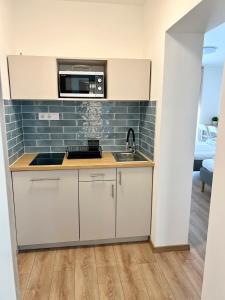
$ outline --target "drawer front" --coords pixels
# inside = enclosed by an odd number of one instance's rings
[[[114,168],[110,169],[91,169],[79,170],[79,181],[82,182],[98,181],[109,180],[116,180],[116,169]]]

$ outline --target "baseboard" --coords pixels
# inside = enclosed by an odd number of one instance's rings
[[[150,244],[152,248],[153,252],[158,253],[164,252],[179,251],[188,251],[190,250],[190,246],[189,244],[183,245],[175,245],[167,246],[155,247],[152,241],[150,239]]]
[[[119,238],[100,240],[81,241],[71,242],[56,243],[44,244],[24,245],[17,246],[19,251],[30,250],[47,249],[54,248],[73,247],[90,246],[101,245],[114,244],[127,243],[140,242],[147,241],[149,240],[149,236],[140,236],[138,237],[123,238]]]

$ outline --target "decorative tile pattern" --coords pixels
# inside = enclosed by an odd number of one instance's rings
[[[10,165],[13,162],[17,159],[24,153],[23,134],[22,123],[22,119],[21,108],[22,106],[20,101],[4,101],[5,115],[6,133],[7,137],[8,155]]]
[[[130,126],[134,128],[138,141],[138,136],[140,116],[140,102],[115,102],[85,101],[84,102],[76,101],[22,101],[22,112],[25,152],[52,152],[65,151],[66,147],[72,145],[85,145],[88,139],[99,139],[104,151],[111,150],[117,151],[125,149],[126,137],[127,131]],[[60,112],[60,120],[56,120],[48,121],[38,120],[38,112]]]
[[[138,148],[148,156],[153,157],[154,139],[155,102],[117,101],[109,101],[105,102],[95,101],[26,101],[13,101],[5,101],[5,114],[8,139],[8,144],[10,163],[18,157],[20,153],[43,152],[62,152],[66,150],[67,146],[74,145],[80,146],[85,145],[88,139],[99,139],[104,151],[125,151],[127,130],[131,127],[134,129]],[[38,112],[59,112],[59,120],[38,120]],[[18,131],[18,139],[13,141],[12,133],[16,128]],[[17,123],[12,122],[16,118]]]

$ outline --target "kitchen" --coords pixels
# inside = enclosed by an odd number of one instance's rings
[[[18,250],[19,273],[22,297],[26,299],[59,299],[67,294],[70,299],[128,298],[147,299],[156,296],[160,299],[178,297],[200,298],[202,268],[195,283],[183,264],[183,259],[174,250],[189,250],[188,229],[190,200],[180,201],[181,189],[188,187],[179,184],[179,165],[171,158],[174,154],[169,147],[171,143],[164,133],[171,128],[171,118],[166,118],[167,122],[161,122],[161,108],[168,105],[162,116],[170,116],[169,102],[161,104],[162,79],[164,39],[161,35],[162,16],[158,25],[154,14],[149,8],[154,1],[131,0],[131,3],[114,1],[31,1],[23,0],[19,2],[12,0],[13,4],[9,9],[10,13],[5,21],[11,38],[3,51],[1,70],[4,105],[5,146],[7,143],[7,166],[11,174],[13,190],[13,208],[10,212],[14,218],[17,240],[14,250]],[[191,8],[185,6],[178,13],[179,17]],[[170,98],[177,101],[174,88]],[[174,119],[173,128],[179,127]],[[193,266],[193,276],[198,272]],[[184,96],[188,99],[189,89]],[[182,255],[186,256],[189,251],[184,251]],[[171,19],[165,26],[171,26]],[[98,157],[88,158],[90,154]],[[164,251],[165,255],[157,253]]]
[[[148,103],[150,92],[150,69],[151,65],[149,60],[116,59],[102,60],[58,59],[54,58],[19,55],[8,57],[11,98],[11,102],[5,100],[6,126],[13,185],[18,249],[44,248],[53,245],[57,246],[79,244],[91,244],[101,243],[105,240],[116,242],[125,240],[147,240],[150,234],[150,225],[153,161],[137,152],[140,146],[150,158],[150,145],[144,141],[149,136],[154,136],[154,124],[148,123],[155,115],[154,105]],[[126,73],[132,75],[124,78],[119,75],[121,69],[127,69]],[[140,119],[140,109],[143,109],[143,120]],[[142,204],[137,195],[142,195]],[[124,99],[117,103],[114,99]],[[21,142],[21,126],[23,134]],[[147,101],[141,103],[139,99]],[[33,70],[36,70],[34,79]],[[18,128],[14,126],[17,122]]]

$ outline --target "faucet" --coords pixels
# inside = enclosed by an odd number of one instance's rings
[[[126,151],[131,150],[132,153],[135,153],[136,149],[135,140],[135,134],[133,129],[131,128],[130,127],[127,134],[126,147]],[[130,136],[131,132],[133,136],[133,141],[132,145],[129,145],[129,140]]]

